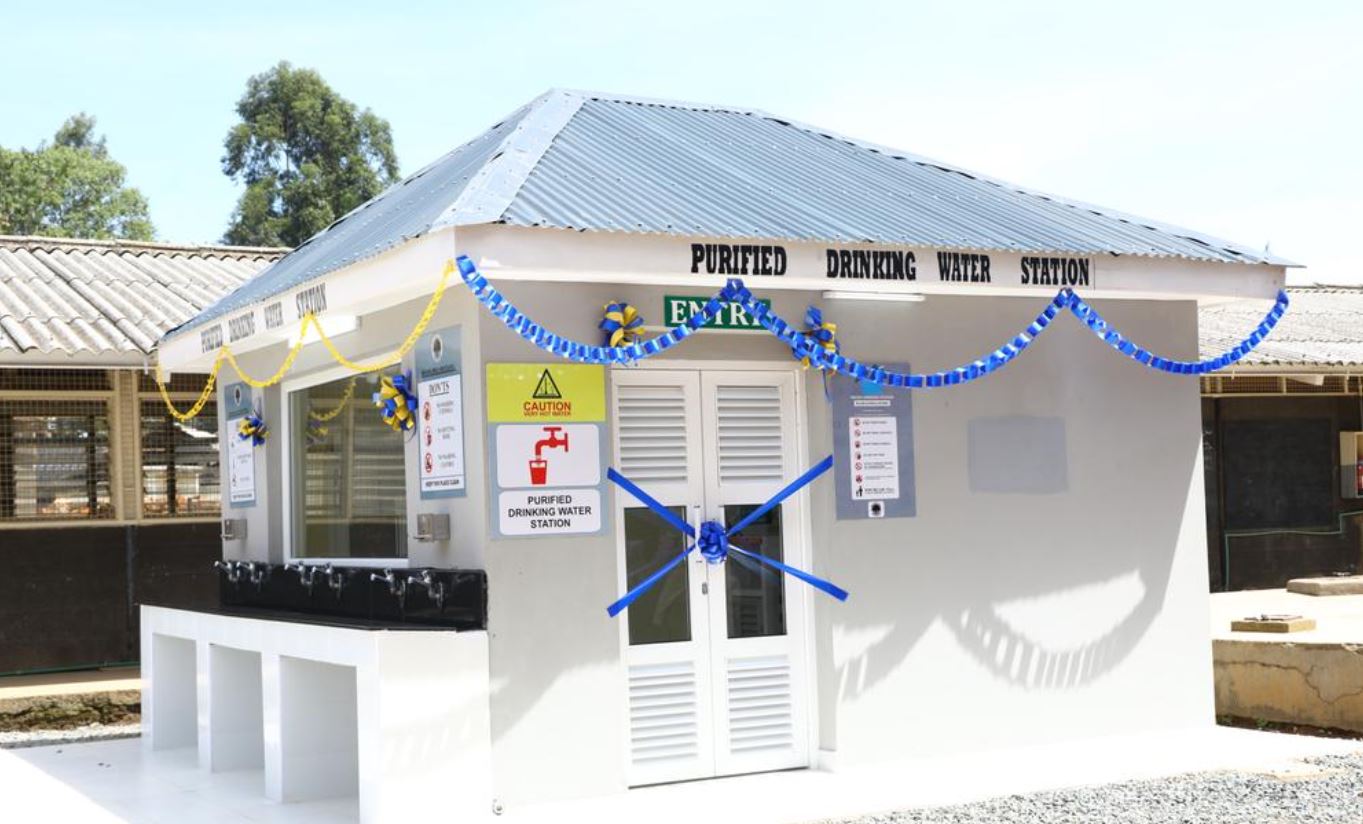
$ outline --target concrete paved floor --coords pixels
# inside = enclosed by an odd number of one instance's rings
[[[893,810],[964,803],[997,796],[1234,768],[1291,775],[1303,770],[1302,757],[1363,751],[1363,742],[1314,738],[1208,726],[1197,730],[1103,739],[826,772],[818,770],[792,771],[638,789],[605,798],[508,809],[504,815],[486,820],[516,824],[559,824],[572,821],[692,824],[697,821],[802,822]],[[243,824],[247,822],[287,822],[309,824],[356,821],[355,801],[279,805],[264,801],[261,772],[207,774],[197,769],[193,752],[144,753],[137,739],[0,752],[0,797],[6,822],[68,821],[95,824]],[[457,792],[457,780],[439,792]]]

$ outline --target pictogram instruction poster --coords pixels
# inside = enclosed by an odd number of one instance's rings
[[[487,367],[487,408],[493,482],[493,526],[500,537],[518,537],[599,533],[604,529],[605,369],[597,365],[489,363]]]
[[[242,508],[255,506],[256,501],[255,448],[251,438],[241,439],[238,431],[241,420],[253,411],[255,402],[251,388],[246,383],[234,383],[225,387],[226,413],[225,417],[228,484],[228,508]]]
[[[913,517],[916,513],[911,395],[909,390],[849,379],[840,375],[829,377],[833,414],[836,500],[838,520]],[[907,365],[886,365],[896,371],[908,371]]]
[[[456,326],[437,330],[424,335],[418,343],[416,351],[420,495],[422,499],[456,497],[466,495],[466,483],[463,423],[463,391],[461,361],[460,329]]]

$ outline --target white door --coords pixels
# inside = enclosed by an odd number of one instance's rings
[[[630,784],[635,785],[804,766],[809,763],[805,646],[807,592],[803,583],[734,553],[717,566],[694,553],[621,614],[628,683]],[[794,373],[635,369],[614,371],[616,466],[623,475],[697,529],[704,519],[733,525],[804,471],[796,462],[797,408]],[[685,536],[622,489],[615,490],[620,551],[618,585],[623,592],[639,583],[687,547]],[[800,512],[807,492],[791,497],[732,538],[733,545],[798,567],[809,568]]]

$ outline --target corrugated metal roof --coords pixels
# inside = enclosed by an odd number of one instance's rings
[[[353,210],[299,246],[256,279],[224,297],[186,325],[191,326],[233,312],[358,261],[364,260],[430,231],[441,216],[496,154],[506,135],[515,130],[530,107],[525,107],[484,133]]]
[[[1221,262],[1291,264],[1203,234],[1028,190],[928,159],[852,139],[756,111],[559,90],[546,93],[488,131],[342,218],[250,283],[186,325],[193,326],[274,295],[441,227],[484,223],[721,238],[755,238],[1046,253],[1135,255]]]
[[[1247,367],[1363,367],[1363,287],[1312,286],[1287,288],[1292,306],[1271,334],[1234,368],[1238,370]],[[1218,355],[1239,343],[1262,318],[1265,308],[1264,301],[1245,300],[1203,307],[1199,313],[1200,347],[1204,358]]]
[[[123,241],[97,241],[60,238],[0,236],[0,358],[7,362],[84,365],[109,364],[141,364],[162,334],[238,287],[286,253],[286,249],[216,246],[191,246]]]

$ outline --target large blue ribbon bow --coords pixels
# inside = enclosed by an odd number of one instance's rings
[[[608,468],[607,477],[664,520],[695,541],[606,609],[612,618],[625,609],[679,565],[694,551],[699,550],[706,562],[714,564],[723,563],[730,552],[737,553],[741,559],[755,561],[795,577],[842,601],[848,598],[849,593],[837,586],[809,573],[760,554],[747,551],[730,543],[733,537],[832,467],[834,458],[830,455],[735,524],[727,527],[717,521],[709,520],[702,523],[698,530],[614,469]]]

